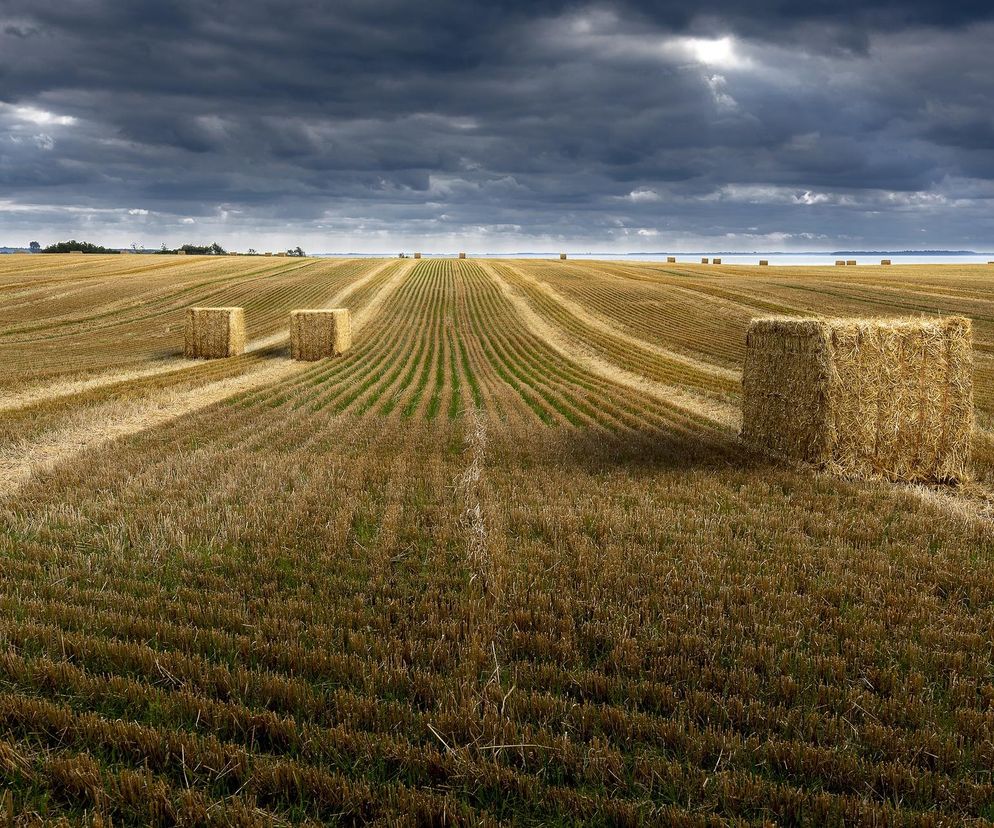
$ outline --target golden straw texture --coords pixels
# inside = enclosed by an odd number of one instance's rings
[[[954,317],[942,319],[900,320],[843,319],[839,320],[772,318],[753,320],[748,331],[743,380],[743,440],[775,454],[813,463],[841,476],[924,482],[958,482],[969,478],[970,443],[973,427],[972,332],[970,319]]]
[[[232,357],[244,353],[246,337],[244,309],[240,307],[226,307],[212,308],[195,307],[187,309],[184,346],[185,357],[209,359]]]
[[[331,309],[327,310],[291,310],[291,355],[294,360],[312,361],[341,355],[351,348],[352,335],[350,310],[346,309]]]

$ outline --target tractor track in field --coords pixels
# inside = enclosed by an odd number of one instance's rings
[[[525,297],[515,290],[490,263],[481,262],[480,266],[494,281],[503,295],[515,309],[526,327],[564,357],[589,372],[618,384],[647,394],[704,419],[727,431],[737,432],[741,422],[739,410],[733,406],[695,394],[683,388],[658,382],[620,367],[588,349],[569,336],[559,327],[543,318],[532,306]]]
[[[15,493],[37,473],[54,467],[89,449],[160,426],[234,396],[283,379],[307,369],[311,365],[282,358],[261,360],[238,376],[215,381],[186,391],[162,390],[142,400],[97,405],[74,413],[64,426],[45,432],[35,438],[0,451],[0,497],[8,497]],[[353,316],[353,333],[362,328],[413,268],[413,259],[410,264],[402,265]],[[336,294],[327,306],[333,306],[345,300],[393,262],[387,262]],[[120,375],[110,382],[121,382]]]
[[[737,382],[741,380],[741,371],[725,368],[657,345],[629,334],[559,292],[552,286],[526,273],[516,266],[508,266],[522,278],[527,280],[587,326],[636,348],[653,354],[671,362],[676,362],[698,370]]]

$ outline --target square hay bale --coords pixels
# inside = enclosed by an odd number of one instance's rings
[[[760,260],[759,262],[759,266],[767,266],[769,265],[769,261],[767,260]]]
[[[703,264],[709,264],[709,259],[705,257],[702,257],[701,262]]]
[[[458,254],[458,258],[461,259],[466,259],[466,254],[465,252],[461,252]]]
[[[188,358],[214,359],[232,357],[244,353],[245,345],[245,320],[244,309],[240,307],[193,307],[187,309],[184,346],[184,355]]]
[[[413,258],[416,259],[421,259],[422,255],[420,252],[416,252],[413,254]]]
[[[713,258],[712,260],[712,264],[716,265],[720,265],[722,263],[722,259],[720,258]]]
[[[560,256],[560,260],[566,260],[567,258],[567,254],[565,253],[561,253]]]
[[[667,263],[676,263],[676,257],[675,257],[669,256],[671,257],[667,257]]]
[[[85,251],[79,250],[70,250],[69,253],[71,255],[83,255]]]
[[[352,340],[351,317],[348,308],[321,310],[293,310],[290,315],[291,355],[294,360],[311,361],[341,355],[350,349]]]
[[[836,260],[835,262],[835,266],[845,266],[846,263],[845,260]]]
[[[846,265],[849,266],[853,266],[857,265],[857,261],[855,260],[846,260]]]
[[[891,259],[882,259],[880,263],[883,266],[890,266],[892,263]]]
[[[183,250],[178,250],[174,252],[177,255],[187,255],[187,251]]]
[[[845,477],[924,482],[956,482],[968,479],[973,413],[971,320],[964,318],[893,320],[849,319],[800,319],[775,317],[753,320],[749,327],[743,377],[743,441],[776,455],[808,462]]]

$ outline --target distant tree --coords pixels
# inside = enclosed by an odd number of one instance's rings
[[[403,252],[402,252],[397,256],[400,258],[407,258],[407,254]]]
[[[90,243],[72,240],[53,244],[43,249],[43,253],[68,253],[74,251],[80,251],[84,253],[105,253],[114,254],[119,253],[119,251]]]
[[[287,255],[290,256],[305,257],[306,255],[303,249],[299,246],[295,247],[297,248],[287,250]]]
[[[39,242],[35,241],[30,241],[29,246],[30,252],[36,253],[41,251],[41,246]]]
[[[256,249],[252,248],[249,248],[248,250],[248,254],[253,255],[254,255],[257,253]]]
[[[136,253],[140,252],[143,248],[141,242],[133,242],[131,245],[132,250]]]

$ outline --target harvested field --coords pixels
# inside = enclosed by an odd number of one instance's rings
[[[0,256],[0,465],[15,482],[0,493],[0,802],[15,821],[119,824],[799,824],[981,825],[994,815],[994,759],[992,531],[989,490],[994,484],[994,305],[988,265],[812,268],[561,260],[304,260],[279,257],[11,256]],[[754,316],[891,318],[963,316],[972,320],[974,371],[973,483],[964,487],[910,487],[878,480],[851,481],[770,460],[737,440],[746,332]],[[191,306],[245,306],[249,348],[242,356],[209,362],[183,360],[183,313]],[[355,327],[351,349],[333,360],[290,362],[290,310],[348,307]]]

